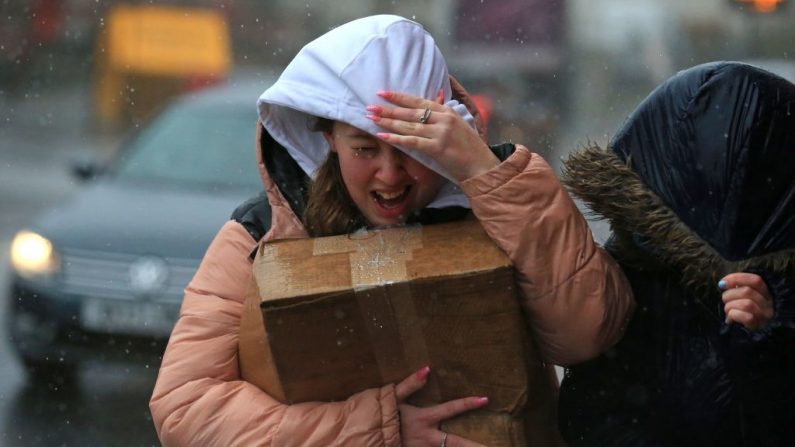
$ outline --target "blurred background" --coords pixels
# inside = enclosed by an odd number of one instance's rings
[[[165,339],[183,288],[214,232],[244,198],[258,192],[256,172],[245,167],[254,162],[255,100],[305,42],[342,23],[369,14],[394,13],[419,21],[434,35],[453,73],[475,96],[488,121],[491,142],[518,141],[543,154],[556,167],[568,151],[588,142],[605,145],[635,106],[658,84],[681,69],[712,60],[746,60],[795,81],[795,5],[786,0],[441,0],[431,2],[414,0],[162,0],[137,1],[87,0],[1,0],[0,5],[0,257],[0,296],[2,300],[0,359],[0,445],[157,445],[147,406]],[[196,159],[231,148],[240,153],[240,165],[200,167]],[[171,226],[190,234],[183,247],[162,253],[157,237],[169,240],[168,230],[133,231]],[[136,214],[113,221],[114,237],[102,240],[101,223],[110,215],[121,216],[126,203]],[[97,197],[98,184],[113,182],[116,195],[106,203]],[[86,343],[79,356],[59,341]],[[146,209],[162,196],[174,197],[157,211]],[[198,208],[216,210],[212,217],[191,213]],[[181,166],[186,172],[179,179],[165,178]],[[194,228],[184,222],[208,221],[208,228]],[[607,231],[600,222],[592,222],[598,237]],[[144,182],[150,189],[129,194]],[[165,192],[178,183],[183,193]],[[221,94],[201,99],[220,88]]]

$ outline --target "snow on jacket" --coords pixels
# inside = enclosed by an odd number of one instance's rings
[[[303,207],[302,180],[312,172],[294,158],[289,141],[264,126],[259,126],[257,155],[269,206],[257,199],[240,208],[216,236],[186,292],[179,318],[166,350],[150,405],[158,435],[165,445],[200,445],[401,446],[399,421],[394,385],[365,390],[342,402],[284,405],[251,384],[240,380],[237,353],[238,333],[245,293],[252,276],[251,254],[259,243],[280,239],[308,237],[300,219]],[[468,205],[493,240],[506,252],[514,263],[530,327],[546,363],[567,364],[594,357],[617,341],[634,306],[626,279],[610,256],[595,244],[586,223],[548,165],[541,157],[520,146],[499,165],[490,171],[443,191],[437,206]],[[463,90],[450,83],[445,69],[430,77],[445,90],[446,100],[466,119],[476,121],[465,109],[476,110]],[[549,409],[549,432],[555,432],[554,408]],[[438,85],[432,85],[423,96],[434,97]],[[462,104],[451,100],[454,92]],[[556,385],[550,380],[551,392]]]

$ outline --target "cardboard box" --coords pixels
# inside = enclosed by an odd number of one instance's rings
[[[400,381],[426,364],[433,368],[427,385],[411,399],[414,405],[426,406],[466,396],[489,396],[489,407],[464,415],[445,423],[445,430],[491,446],[554,445],[556,437],[553,393],[548,369],[542,364],[528,333],[517,296],[510,259],[490,240],[476,219],[447,224],[402,227],[323,238],[280,241],[261,245],[254,262],[254,283],[244,311],[240,337],[240,364],[242,377],[284,403],[343,400],[361,390]]]

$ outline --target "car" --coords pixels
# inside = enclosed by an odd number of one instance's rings
[[[71,380],[78,374],[80,365],[88,360],[145,362],[156,370],[178,314],[184,291],[212,238],[238,205],[264,192],[256,161],[256,99],[274,80],[255,77],[184,94],[127,141],[102,170],[85,164],[76,171],[89,181],[66,203],[48,210],[17,233],[11,244],[11,271],[7,328],[13,349],[34,380]]]

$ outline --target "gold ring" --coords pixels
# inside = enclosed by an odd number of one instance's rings
[[[429,119],[431,114],[431,110],[429,108],[425,108],[422,114],[418,119],[418,123],[425,124]]]

